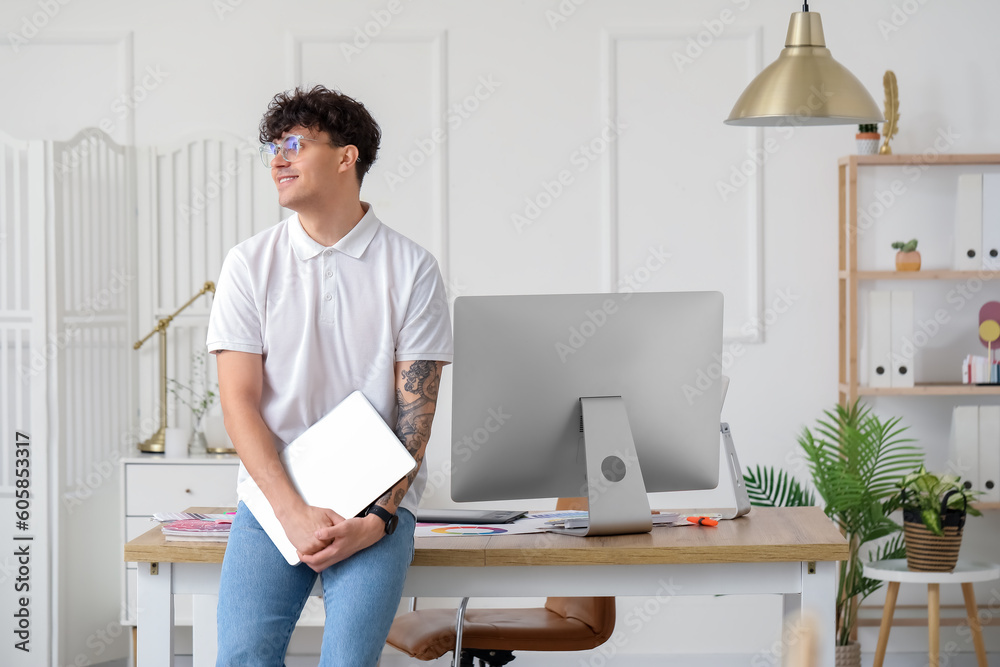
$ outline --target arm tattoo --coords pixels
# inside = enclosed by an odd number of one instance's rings
[[[436,361],[414,361],[408,370],[404,370],[401,375],[406,381],[404,386],[406,391],[418,395],[421,404],[428,402],[436,402],[440,380]]]
[[[422,413],[420,409],[429,404],[436,404],[440,380],[437,363],[433,361],[418,360],[412,363],[409,369],[402,371],[401,377],[406,381],[404,387],[406,391],[416,395],[417,399],[407,403],[401,390],[396,391],[398,409],[396,435],[413,456],[429,438],[433,414]]]
[[[395,434],[417,463],[414,469],[376,502],[383,505],[391,496],[394,504],[398,507],[409,487],[414,481],[423,459],[421,451],[429,439],[440,382],[440,374],[437,361],[419,360],[413,362],[408,369],[402,371],[401,378],[405,381],[404,386],[405,391],[417,396],[414,400],[407,402],[403,391],[397,388],[397,421]]]

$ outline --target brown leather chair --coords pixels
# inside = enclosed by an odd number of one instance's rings
[[[456,637],[460,648],[452,662],[453,666],[472,667],[475,659],[479,660],[480,667],[505,665],[514,659],[513,651],[567,651],[592,649],[604,643],[612,634],[615,624],[615,597],[549,597],[542,608],[502,609],[465,609],[469,598],[464,598],[457,612],[447,609],[432,609],[413,611],[395,618],[387,640],[389,645],[419,660],[433,660],[456,648]],[[587,509],[586,498],[559,499],[556,509]]]

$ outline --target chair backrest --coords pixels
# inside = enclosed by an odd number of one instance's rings
[[[545,608],[566,618],[573,618],[579,620],[589,626],[595,633],[594,646],[598,646],[608,639],[614,630],[616,617],[615,597],[551,597],[546,600]],[[586,497],[558,498],[556,510],[588,510],[588,502]]]
[[[569,498],[558,498],[556,506],[556,510],[574,510],[583,511],[588,510],[589,506],[588,501],[586,497],[573,497]]]

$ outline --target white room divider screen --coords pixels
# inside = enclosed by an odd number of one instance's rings
[[[205,282],[217,280],[226,252],[237,243],[276,223],[282,214],[272,190],[268,188],[269,172],[260,165],[256,137],[218,136],[188,138],[167,147],[153,147],[140,152],[138,192],[139,201],[138,250],[139,317],[141,336],[161,318],[170,315],[201,289]],[[197,358],[205,349],[206,328],[211,305],[211,294],[196,301],[170,325],[167,377],[199,391],[216,383],[214,363],[201,363]],[[159,400],[157,383],[145,380],[139,385],[139,398],[144,422],[148,414],[155,422]],[[159,375],[158,341],[139,350],[140,377],[155,378]],[[171,425],[193,428],[191,411],[172,393],[167,396]]]
[[[102,461],[107,461],[126,444],[131,430],[130,415],[134,414],[134,377],[130,369],[129,345],[135,333],[135,204],[134,149],[119,146],[100,130],[84,130],[67,142],[53,142],[51,181],[52,233],[46,269],[48,284],[46,307],[52,315],[51,329],[60,340],[55,357],[55,402],[50,405],[60,455],[56,457],[60,483],[67,491],[87,482]]]
[[[118,522],[107,518],[118,514],[117,462],[159,426],[159,341],[155,339],[135,353],[132,343],[218,275],[227,249],[279,220],[282,212],[267,184],[268,172],[256,164],[256,138],[192,138],[171,146],[139,149],[118,145],[100,130],[86,129],[66,142],[16,140],[0,135],[0,415],[3,451],[0,461],[0,537],[7,546],[17,537],[33,537],[31,567],[29,660],[8,641],[0,651],[0,663],[17,654],[20,664],[45,665],[69,659],[60,650],[60,629],[80,617],[79,610],[96,601],[82,599],[81,580],[118,581]],[[168,376],[183,384],[204,387],[215,383],[214,364],[191,364],[196,352],[203,349],[211,297],[205,297],[172,323],[168,335]],[[30,446],[30,499],[16,499],[15,446],[21,432]],[[170,394],[169,426],[193,427],[190,411]],[[10,583],[20,567],[12,550],[0,558],[0,582]],[[9,619],[18,611],[16,598],[2,596],[0,614]],[[7,519],[18,510],[17,501],[27,508],[26,531]],[[108,599],[120,599],[119,591],[109,590]]]

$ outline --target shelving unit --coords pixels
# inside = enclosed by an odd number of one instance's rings
[[[854,271],[854,277],[859,280],[967,280],[977,278],[984,280],[990,280],[1000,277],[1000,271],[966,271],[944,270],[922,270],[918,271]],[[838,273],[841,279],[849,278],[850,272],[842,270]]]
[[[840,388],[841,395],[849,395],[853,389],[854,396],[881,396],[894,395],[903,396],[907,395],[914,396],[948,396],[963,395],[967,396],[1000,395],[1000,385],[972,385],[948,383],[918,383],[913,387],[881,387],[857,386],[852,388],[850,385],[841,383]]]
[[[890,271],[861,271],[858,267],[858,203],[857,199],[859,167],[876,168],[880,166],[1000,165],[1000,154],[913,154],[909,155],[852,155],[838,159],[839,195],[838,235],[839,243],[839,400],[842,405],[852,403],[860,396],[981,396],[1000,395],[1000,386],[981,386],[956,383],[919,383],[911,388],[876,388],[860,385],[859,365],[858,297],[862,282],[880,280],[921,281],[957,281],[977,279],[987,281],[1000,278],[1000,271],[961,271],[937,269],[908,272]]]
[[[858,184],[860,168],[872,169],[882,166],[929,165],[966,165],[974,167],[1000,164],[1000,154],[965,154],[961,155],[936,155],[933,160],[924,155],[850,156],[838,160],[839,188],[839,269],[838,273],[840,322],[839,329],[839,378],[838,393],[840,404],[851,404],[860,396],[975,397],[1000,396],[1000,385],[969,385],[956,382],[921,382],[912,387],[873,387],[860,384],[858,302],[863,283],[875,281],[908,281],[916,292],[922,288],[920,283],[979,280],[986,282],[1000,279],[1000,271],[979,270],[965,271],[938,269],[911,271],[860,270],[858,266],[858,217]],[[982,502],[975,505],[982,510],[1000,510],[1000,502]]]
[[[927,282],[966,281],[977,279],[985,282],[1000,279],[1000,271],[963,271],[936,269],[903,272],[895,271],[858,270],[858,188],[859,168],[873,169],[882,166],[933,165],[966,165],[973,166],[1000,165],[1000,154],[963,154],[926,156],[918,155],[901,155],[848,156],[838,159],[839,192],[838,219],[839,261],[838,281],[839,295],[839,403],[847,405],[861,396],[975,397],[1000,396],[1000,385],[967,385],[956,382],[934,382],[918,383],[913,387],[873,387],[860,385],[859,358],[858,302],[862,283],[876,281],[906,281],[916,293]],[[971,504],[981,511],[1000,511],[1000,502],[979,502]],[[927,618],[897,619],[893,625],[926,625]],[[881,619],[874,617],[859,619],[859,626],[879,627]],[[957,618],[954,623],[947,621],[943,625],[958,624]],[[865,604],[861,609],[876,609]]]

